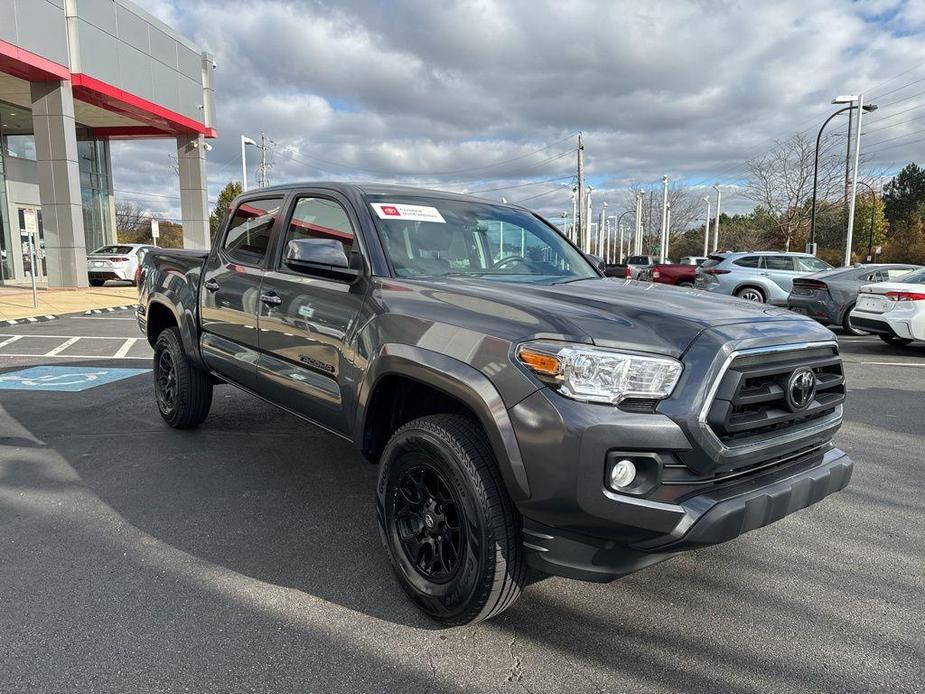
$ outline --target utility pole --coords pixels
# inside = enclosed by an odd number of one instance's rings
[[[715,254],[718,250],[720,218],[721,204],[721,192],[719,184],[716,184],[712,186],[717,193],[716,213],[713,242],[713,251]]]
[[[861,141],[862,120],[863,108],[863,93],[859,93],[857,100],[857,112],[858,116],[857,120],[855,137],[854,168],[851,186],[849,205],[847,234],[844,267],[851,267],[852,244],[853,238],[853,227],[855,214],[859,161]]]
[[[577,162],[577,216],[573,217],[577,225],[576,236],[574,240],[577,246],[581,247],[585,236],[585,228],[587,224],[585,209],[584,174],[584,167],[582,133],[578,132]]]
[[[662,209],[661,240],[660,247],[659,262],[664,264],[666,256],[667,237],[668,227],[668,176],[664,174],[662,181],[663,192]]]
[[[577,211],[577,186],[573,186],[571,193],[572,211],[572,224],[569,236],[570,240],[577,245],[576,225],[578,220]]]
[[[704,248],[703,255],[705,258],[708,254],[711,220],[711,201],[709,196],[705,196],[703,199],[706,204],[706,217],[704,239]]]
[[[260,143],[259,147],[261,151],[261,162],[258,168],[258,187],[264,188],[269,186],[269,171],[273,164],[269,157],[270,147],[274,144],[272,140],[266,136],[265,132],[261,132]]]

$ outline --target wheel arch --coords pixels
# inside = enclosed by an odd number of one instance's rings
[[[760,292],[766,301],[769,299],[769,290],[760,282],[752,280],[748,280],[742,282],[736,286],[732,293],[736,297],[743,289],[754,289]]]
[[[473,416],[487,435],[501,474],[510,495],[515,500],[529,498],[530,490],[526,472],[506,406],[497,390],[484,374],[467,364],[442,354],[410,345],[384,344],[373,361],[358,389],[354,440],[368,458],[375,460],[393,430],[402,424],[402,413],[396,411],[394,397],[400,397],[402,403],[409,403],[411,394],[434,398],[437,402],[428,402],[422,407],[419,400],[411,412],[421,411],[419,415],[450,411],[445,407],[451,403]]]
[[[168,296],[161,294],[155,294],[149,299],[145,313],[146,327],[146,335],[149,343],[153,347],[160,332],[169,327],[177,327],[186,353],[198,366],[205,368],[198,349],[198,337],[196,320],[189,310],[180,311],[175,302],[170,300]]]

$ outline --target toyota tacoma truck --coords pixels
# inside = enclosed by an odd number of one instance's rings
[[[172,428],[196,427],[209,415],[214,387],[229,383],[353,443],[368,460],[379,465],[375,508],[384,549],[403,589],[423,611],[445,624],[458,625],[490,618],[512,605],[523,589],[528,570],[588,581],[608,582],[685,551],[725,542],[811,505],[848,485],[853,463],[831,441],[841,423],[846,379],[833,333],[807,318],[780,309],[668,286],[602,277],[599,269],[551,224],[525,208],[454,194],[394,186],[312,183],[250,191],[235,200],[208,251],[152,249],[146,256],[140,278],[139,325],[154,349],[153,370],[157,409]]]

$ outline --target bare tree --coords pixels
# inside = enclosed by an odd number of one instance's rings
[[[747,179],[742,189],[742,194],[766,210],[773,219],[776,226],[776,242],[789,251],[793,239],[801,225],[808,223],[811,213],[810,204],[813,188],[815,142],[803,133],[795,133],[785,140],[776,140],[770,150],[749,160],[746,164]],[[843,161],[834,150],[830,139],[820,150],[817,198],[827,199],[842,183],[838,173],[843,170]]]
[[[117,199],[114,204],[115,210],[115,219],[117,232],[126,233],[135,233],[141,228],[148,225],[151,217],[150,212],[144,209],[137,204],[131,201]]]

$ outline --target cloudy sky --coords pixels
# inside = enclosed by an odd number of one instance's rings
[[[725,185],[724,209],[747,210],[752,204],[736,193],[747,159],[797,130],[815,133],[835,95],[863,91],[881,107],[868,119],[863,141],[871,166],[891,170],[925,154],[925,2],[889,0],[647,0],[643,1],[543,0],[345,0],[326,2],[303,0],[135,0],[216,56],[217,138],[209,155],[210,198],[231,178],[240,179],[240,135],[266,133],[275,142],[271,183],[322,179],[387,181],[464,191],[521,202],[555,218],[568,208],[577,131],[583,131],[589,180],[599,189],[593,197],[619,211],[628,185],[658,186],[663,174],[692,188]],[[113,144],[114,184],[119,197],[134,200],[168,217],[178,217],[178,184],[170,162],[172,141]],[[845,119],[832,124],[844,131]]]

